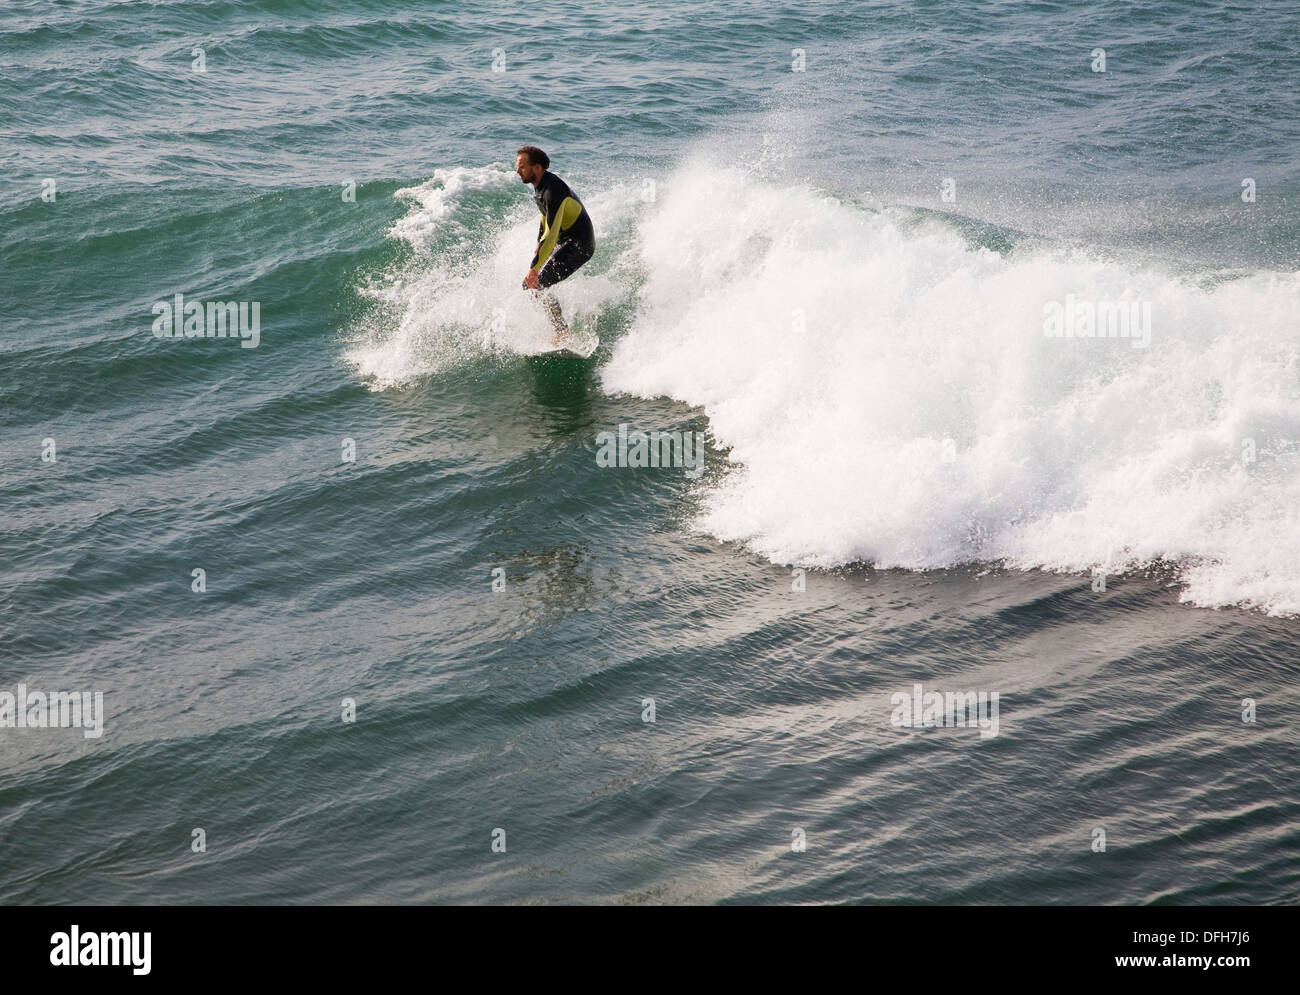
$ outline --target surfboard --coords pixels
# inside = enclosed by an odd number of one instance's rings
[[[544,351],[541,355],[551,357],[569,359],[577,359],[584,360],[589,358],[595,351],[599,344],[598,340],[594,338],[586,340],[576,340],[570,337],[564,346],[560,346]]]

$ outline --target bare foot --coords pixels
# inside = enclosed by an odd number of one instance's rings
[[[552,347],[559,347],[567,341],[569,333],[569,329],[566,327],[559,332],[552,338],[551,343]]]

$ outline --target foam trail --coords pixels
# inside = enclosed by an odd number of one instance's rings
[[[857,561],[921,570],[984,560],[1077,573],[1104,566],[1114,573],[1162,561],[1176,564],[1184,599],[1201,605],[1245,605],[1276,614],[1300,614],[1300,383],[1296,316],[1300,309],[1300,274],[1262,272],[1204,287],[1151,267],[1024,247],[1005,256],[971,245],[941,221],[875,211],[800,186],[774,186],[696,161],[669,178],[636,248],[646,276],[635,321],[602,373],[606,390],[669,397],[705,408],[714,437],[729,447],[736,469],[706,497],[697,525],[720,538],[743,543],[776,562],[826,567]],[[1072,294],[1077,301],[1149,303],[1150,346],[1136,349],[1131,338],[1052,338],[1044,334],[1044,306]]]

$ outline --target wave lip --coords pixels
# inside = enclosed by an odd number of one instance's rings
[[[390,237],[402,240],[415,249],[426,249],[435,232],[449,225],[455,225],[458,231],[465,231],[464,225],[456,218],[457,205],[474,191],[503,187],[511,179],[518,180],[496,167],[458,167],[438,168],[430,179],[414,186],[401,188],[394,192],[394,198],[414,205],[413,209],[396,221],[388,233]]]
[[[696,526],[720,538],[742,543],[776,562],[825,567],[866,560],[880,567],[931,569],[981,561],[1067,572],[1115,572],[1172,563],[1186,601],[1208,606],[1242,605],[1274,614],[1300,614],[1300,448],[1300,384],[1294,316],[1300,308],[1300,273],[1259,272],[1202,285],[1156,267],[1026,244],[1000,253],[963,238],[945,219],[865,208],[807,187],[771,185],[700,161],[674,175],[636,245],[644,278],[637,317],[602,372],[606,389],[651,397],[665,395],[705,408],[714,437],[730,448],[735,471],[706,496]],[[1148,344],[1129,338],[1052,337],[1044,316],[1069,302],[1141,305],[1150,316]]]

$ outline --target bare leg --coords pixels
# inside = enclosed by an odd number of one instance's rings
[[[551,293],[542,293],[540,298],[555,333],[552,339],[552,345],[558,345],[567,336],[568,330],[563,318],[559,303]]]
[[[552,345],[558,346],[563,344],[569,332],[558,302],[548,290],[550,286],[568,277],[579,268],[591,257],[594,246],[588,246],[574,242],[560,242],[555,249],[554,253],[538,274],[540,299],[554,330]]]

